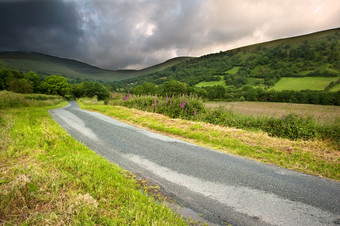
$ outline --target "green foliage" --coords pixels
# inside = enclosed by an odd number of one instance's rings
[[[163,85],[163,95],[173,95],[188,94],[189,88],[189,87],[186,83],[178,82],[180,81],[171,80],[166,82]]]
[[[232,112],[220,109],[212,110],[205,109],[203,102],[200,98],[185,95],[172,97],[146,96],[132,96],[129,94],[122,95],[115,94],[109,102],[112,105],[119,105],[146,111],[158,113],[174,118],[178,118],[196,120],[200,120],[213,124],[239,128],[242,129],[249,129],[262,130],[272,136],[287,138],[294,140],[299,139],[328,138],[332,139],[340,143],[339,129],[340,125],[320,125],[316,123],[310,118],[306,118],[293,114],[289,114],[280,119],[272,117],[265,117],[243,116]],[[250,87],[251,92],[257,90]]]
[[[137,86],[133,89],[133,93],[137,95],[155,95],[159,93],[159,87],[155,85],[157,84],[146,82],[144,82],[143,85],[139,85]]]
[[[28,80],[23,78],[22,79],[18,79],[16,78],[11,80],[10,80],[8,84],[8,90],[11,91],[18,93],[32,93],[33,91],[33,86]]]
[[[11,92],[5,91],[0,91],[0,109],[7,108],[17,107],[36,106],[48,106],[57,104],[65,100],[62,97],[58,96],[47,95],[41,94],[19,94]]]
[[[46,77],[42,83],[40,84],[40,88],[44,93],[54,95],[59,95],[65,97],[65,95],[69,94],[71,90],[71,87],[66,78],[61,76],[53,75],[49,75],[51,76]]]
[[[264,88],[268,88],[272,86],[283,77],[323,77],[327,84],[320,88],[323,90],[329,83],[326,77],[335,77],[340,75],[340,59],[339,55],[340,42],[339,29],[334,29],[326,31],[303,36],[279,40],[240,48],[223,52],[208,55],[186,61],[158,72],[131,79],[122,81],[122,86],[127,87],[133,87],[141,84],[146,81],[161,85],[171,80],[175,80],[180,82],[184,82],[192,86],[196,85],[200,87],[207,85],[217,85],[214,79],[223,76],[227,85],[242,89],[243,86],[252,85],[253,78],[261,79],[257,86]],[[291,89],[288,85],[283,89]],[[308,89],[314,89],[311,85]]]
[[[126,106],[126,107],[139,109],[141,110],[163,114],[173,118],[195,119],[205,112],[204,108],[203,103],[199,98],[192,96],[183,95],[173,96],[169,97],[169,96],[164,97],[160,96],[149,96],[145,95],[139,96],[134,96],[127,94],[122,96],[120,95],[114,95],[108,104],[115,105]]]
[[[99,99],[97,100],[104,100],[108,98],[109,98],[110,94],[108,88],[102,85],[97,82],[86,81],[79,84],[73,84],[72,87],[72,93],[75,97],[79,98],[80,97],[89,97],[91,98],[95,96]]]

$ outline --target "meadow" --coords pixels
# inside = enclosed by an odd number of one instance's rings
[[[157,186],[152,186],[145,181],[111,163],[74,139],[50,117],[48,110],[65,106],[66,102],[62,98],[57,105],[53,102],[47,103],[49,96],[44,96],[45,100],[38,100],[26,99],[24,95],[1,92],[2,107],[0,111],[0,225],[7,225],[186,225],[187,223],[164,203]],[[21,100],[13,108],[13,100],[17,100]]]
[[[340,84],[337,84],[337,85],[333,87],[328,91],[332,92],[336,92],[340,91]]]
[[[201,87],[214,86],[218,86],[218,85],[226,87],[226,82],[225,84],[224,76],[220,76],[221,78],[221,80],[217,81],[212,81],[206,82],[208,81],[203,81],[195,85],[195,87]]]
[[[285,115],[292,114],[296,114],[305,118],[311,118],[316,121],[323,124],[333,124],[340,120],[340,106],[320,105],[304,104],[282,103],[260,102],[206,102],[205,107],[209,109],[219,109],[229,111],[248,116],[254,116],[258,117],[265,116],[281,118]]]
[[[285,90],[292,90],[297,91],[310,89],[308,90],[323,90],[328,86],[330,82],[336,81],[340,78],[336,77],[305,77],[297,78],[289,77],[285,77],[280,79],[277,83],[276,82],[272,88],[272,89],[280,91]]]

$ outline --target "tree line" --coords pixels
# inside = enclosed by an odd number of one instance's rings
[[[147,95],[174,96],[184,94],[193,95],[212,101],[216,100],[225,101],[251,101],[274,102],[283,102],[292,103],[309,104],[332,105],[340,105],[340,91],[336,92],[318,91],[308,90],[296,91],[286,90],[280,91],[257,88],[250,86],[245,86],[241,89],[237,89],[235,86],[225,87],[220,85],[201,88],[189,86],[188,84],[174,80],[170,80],[160,85],[154,84],[156,83],[145,82],[141,85],[139,85],[130,91],[136,95]]]
[[[91,81],[85,81],[80,83],[74,84],[70,84],[65,77],[61,76],[54,75],[50,75],[43,78],[43,77],[31,71],[27,73],[20,72],[12,69],[6,68],[0,68],[0,90],[5,90],[12,91],[18,93],[38,93],[54,95],[58,95],[69,99],[81,97],[92,97],[97,96],[98,100],[103,100],[109,98],[110,94],[108,87],[105,86],[97,82]]]

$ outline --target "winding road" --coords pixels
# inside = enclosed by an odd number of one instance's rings
[[[220,225],[228,224],[239,225],[340,225],[340,183],[265,164],[223,153],[158,134],[129,125],[98,113],[82,110],[75,101],[71,101],[65,108],[50,111],[51,116],[71,135],[105,158],[125,169],[149,179],[160,186],[166,193],[175,199],[177,204],[187,207],[198,213],[209,222]]]

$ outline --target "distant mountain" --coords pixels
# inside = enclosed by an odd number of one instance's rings
[[[198,58],[194,58],[156,72],[146,75],[122,81],[125,85],[132,86],[141,84],[145,81],[161,84],[172,79],[187,83],[192,86],[197,86],[201,87],[219,84],[223,85],[232,89],[239,89],[245,86],[268,88],[273,86],[284,77],[300,78],[303,77],[316,77],[327,78],[323,87],[317,89],[324,89],[331,81],[335,86],[340,76],[340,28],[339,28],[309,34],[267,42],[243,47],[223,52],[206,55]],[[293,87],[279,87],[281,89],[293,89]],[[298,84],[295,84],[294,90],[299,90]],[[303,80],[295,79],[290,84]],[[320,79],[315,81],[319,83]]]
[[[33,71],[41,75],[51,75],[51,74],[64,76],[69,79],[74,80],[79,79],[83,80],[85,79],[109,82],[112,81],[117,81],[136,77],[147,74],[153,73],[172,66],[190,59],[190,57],[182,57],[174,58],[157,65],[140,70],[107,70],[74,60],[61,58],[43,54],[34,52],[2,52],[0,55],[0,66],[6,67],[23,72]]]

